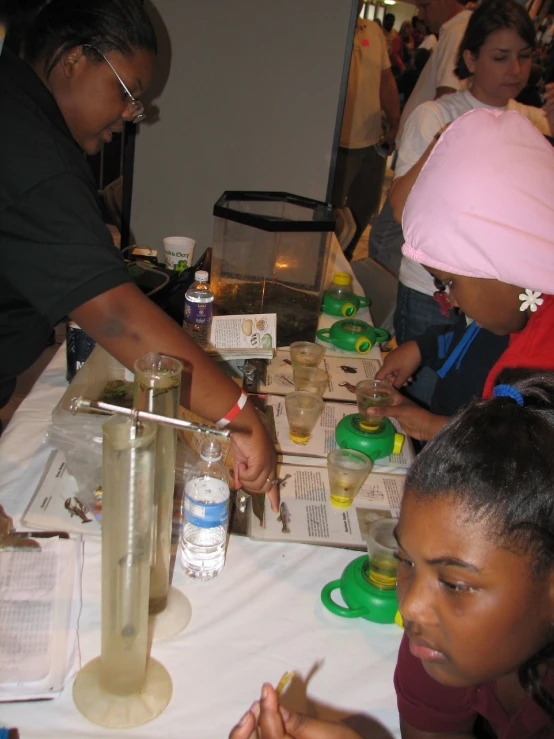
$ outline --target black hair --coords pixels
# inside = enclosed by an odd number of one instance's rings
[[[495,383],[509,385],[521,394],[523,406],[510,396],[474,400],[462,409],[434,438],[417,457],[406,478],[405,492],[422,499],[447,495],[460,504],[468,520],[485,521],[492,540],[509,550],[530,555],[533,577],[541,578],[554,569],[554,372],[520,368],[502,370]],[[551,641],[518,669],[520,684],[550,718],[554,721],[554,697],[545,689],[541,676],[543,666],[554,666],[554,642]]]
[[[157,54],[157,43],[153,25],[140,0],[45,0],[19,0],[19,13],[17,19],[18,29],[22,36],[22,52],[25,59],[30,65],[43,64],[46,76],[50,74],[55,65],[67,50],[80,45],[88,45],[103,53],[116,51],[128,57],[138,48]],[[21,5],[25,12],[25,29],[21,31],[23,13]],[[94,50],[86,48],[84,52],[96,58]],[[10,35],[10,21],[8,17],[8,39]]]
[[[459,47],[455,69],[454,70],[459,79],[466,79],[471,76],[463,57],[464,51],[469,50],[474,57],[478,56],[481,48],[492,32],[505,29],[513,29],[526,43],[533,50],[536,45],[536,32],[527,10],[515,0],[484,0],[472,14]]]
[[[383,27],[387,30],[391,30],[395,22],[395,16],[394,14],[389,12],[384,15],[383,22]],[[387,26],[391,26],[388,29]]]

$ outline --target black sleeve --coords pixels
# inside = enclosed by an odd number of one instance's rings
[[[445,356],[439,356],[439,341],[449,333],[454,333],[450,346],[453,347],[457,344],[457,338],[460,332],[465,331],[465,317],[461,316],[459,320],[453,325],[438,325],[429,327],[425,332],[415,339],[422,357],[421,366],[426,366],[438,371],[445,361]]]
[[[438,335],[442,332],[443,326],[434,326],[429,328],[422,334],[415,339],[421,355],[421,366],[432,366],[438,355]],[[450,331],[450,327],[444,327],[449,329]]]
[[[4,274],[9,281],[31,305],[53,325],[80,305],[112,288],[129,281],[122,256],[114,246],[109,231],[103,221],[89,183],[75,173],[63,172],[40,182],[9,207],[5,220],[8,230],[4,235],[11,246],[9,255],[3,265]]]

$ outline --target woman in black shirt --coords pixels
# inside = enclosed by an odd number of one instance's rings
[[[0,399],[6,401],[17,376],[40,355],[54,326],[67,315],[124,365],[132,370],[135,360],[152,351],[179,358],[185,366],[184,403],[194,411],[215,422],[240,409],[232,425],[238,482],[247,489],[269,493],[276,508],[278,492],[272,481],[275,477],[275,452],[252,403],[237,407],[238,389],[188,336],[130,281],[119,252],[114,247],[96,201],[95,185],[82,153],[94,154],[128,123],[136,123],[144,116],[139,97],[145,92],[153,72],[157,46],[153,27],[139,0],[51,0],[42,4],[23,34],[22,61],[5,47],[0,59],[0,138],[3,147],[0,188]]]

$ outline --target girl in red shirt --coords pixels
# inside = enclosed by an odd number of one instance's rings
[[[404,255],[420,263],[435,277],[436,283],[446,299],[481,326],[498,335],[510,335],[510,344],[490,372],[482,393],[489,398],[497,373],[504,367],[554,368],[554,238],[554,148],[532,124],[517,112],[477,107],[452,122],[430,150],[403,209]],[[387,415],[397,418],[407,433],[414,438],[429,440],[447,420],[415,405],[398,393],[394,407],[386,409]],[[391,353],[379,373],[399,387],[411,376],[421,360],[417,347],[412,358],[410,342]],[[554,97],[554,85],[549,92]]]
[[[402,739],[459,739],[488,736],[504,739],[547,739],[554,736],[554,501],[554,373],[520,369],[503,370],[490,399],[477,399],[451,420],[419,454],[407,477],[400,518],[395,533],[398,544],[398,601],[405,628],[395,675]],[[280,708],[274,689],[266,683],[260,702],[256,702],[230,734],[230,739],[361,739],[357,733],[344,725],[312,719]]]

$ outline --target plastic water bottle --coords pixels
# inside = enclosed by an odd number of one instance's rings
[[[195,274],[195,281],[188,289],[185,294],[185,309],[184,328],[188,335],[196,341],[199,345],[204,346],[209,343],[210,331],[213,314],[214,293],[210,289],[208,272],[203,270],[198,270]]]
[[[208,440],[202,445],[200,459],[187,476],[185,483],[185,491],[182,535],[180,556],[183,569],[189,576],[203,580],[212,578],[219,574],[224,567],[229,508],[229,497],[228,474],[222,462],[222,453],[220,445],[216,441]]]
[[[330,283],[326,286],[325,291],[331,298],[341,300],[345,299],[354,293],[352,285],[351,275],[343,272],[335,272]]]

